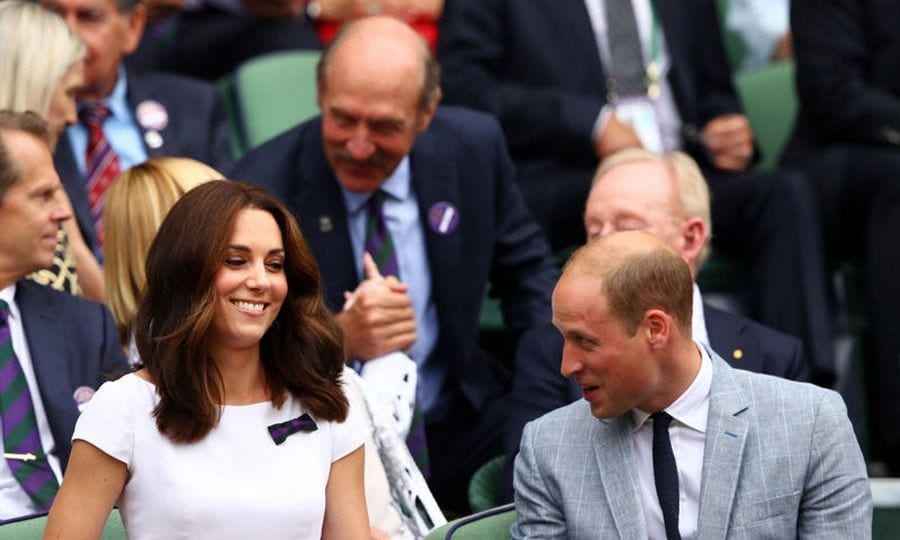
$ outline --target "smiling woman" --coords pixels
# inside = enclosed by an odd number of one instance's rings
[[[292,215],[281,203],[257,187],[237,182],[211,182],[190,190],[168,213],[149,251],[145,294],[135,324],[136,343],[145,368],[100,388],[79,420],[66,477],[50,516],[46,537],[97,538],[114,503],[118,500],[129,537],[294,538],[367,538],[369,532],[363,488],[363,428],[356,409],[351,409],[339,383],[344,357],[341,334],[321,300],[318,268]]]

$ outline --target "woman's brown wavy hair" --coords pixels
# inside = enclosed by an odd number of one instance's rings
[[[176,442],[197,442],[217,425],[224,398],[221,377],[208,351],[209,331],[215,311],[214,276],[224,262],[236,218],[240,211],[250,208],[266,211],[272,215],[281,231],[285,253],[284,270],[288,285],[287,296],[274,322],[260,341],[260,356],[271,400],[279,408],[290,392],[319,420],[344,421],[349,406],[339,383],[344,357],[342,334],[322,300],[318,266],[291,212],[278,200],[257,186],[231,181],[205,184],[190,191],[172,207],[150,248],[146,268],[147,284],[135,323],[135,339],[141,359],[156,386],[160,400],[153,412],[160,432]]]

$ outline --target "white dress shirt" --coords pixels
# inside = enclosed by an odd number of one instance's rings
[[[10,311],[9,322],[13,349],[22,368],[34,407],[42,446],[48,456],[48,460],[58,482],[63,479],[59,459],[51,453],[55,447],[54,441],[38,387],[27,341],[25,335],[21,315],[15,302],[16,285],[14,284],[0,290],[0,298],[8,304]],[[10,519],[39,511],[14,476],[5,459],[0,459],[0,520]],[[0,436],[0,449],[4,450],[2,436]]]
[[[702,297],[698,285],[694,282],[693,287],[692,320],[692,338],[695,342],[708,347],[712,349],[707,330],[703,302]]]
[[[679,530],[682,539],[696,538],[698,533],[700,490],[709,404],[709,395],[712,379],[712,363],[706,348],[698,345],[701,355],[701,367],[695,379],[686,391],[665,410],[673,419],[669,429],[670,438],[678,472],[679,488]],[[640,495],[649,539],[666,539],[665,526],[655,486],[652,451],[653,428],[649,413],[634,408],[632,412],[635,422],[633,442],[638,471]]]
[[[648,148],[648,150],[659,152],[676,150],[681,147],[681,120],[672,89],[667,77],[671,64],[663,30],[661,26],[657,29],[659,33],[659,58],[656,59],[661,67],[659,98],[655,102],[655,108],[660,129],[662,148]],[[584,0],[588,12],[601,59],[607,72],[612,64],[607,35],[606,21],[603,4],[595,0]],[[650,0],[633,0],[632,3],[643,50],[645,65],[649,60],[651,35],[653,31],[653,14]],[[599,130],[603,120],[599,117],[594,131]]]

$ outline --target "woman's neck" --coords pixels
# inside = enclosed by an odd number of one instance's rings
[[[271,399],[266,383],[264,370],[260,360],[259,347],[243,350],[216,351],[210,354],[218,369],[223,385],[223,405],[243,405],[263,402]]]

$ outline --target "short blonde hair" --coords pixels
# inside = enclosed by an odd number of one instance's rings
[[[662,310],[674,319],[682,335],[690,339],[691,333],[693,301],[693,280],[689,266],[676,252],[656,237],[640,231],[626,231],[612,234],[582,246],[569,258],[563,268],[561,280],[571,273],[578,272],[595,279],[606,299],[610,313],[622,326],[627,335],[634,336],[644,320],[647,311],[651,309]],[[636,244],[633,239],[642,237],[652,241]]]
[[[134,318],[146,283],[145,263],[150,246],[161,224],[168,212],[181,197],[193,188],[210,181],[225,178],[218,171],[198,161],[188,158],[160,157],[148,160],[121,173],[109,189],[104,206],[105,252],[105,276],[109,306],[116,321],[123,343],[129,343]]]
[[[676,182],[678,197],[687,217],[696,217],[701,219],[707,231],[707,242],[699,254],[697,264],[699,269],[709,256],[710,250],[710,243],[713,233],[711,217],[711,199],[709,189],[705,179],[699,167],[693,158],[683,152],[677,151],[664,154],[657,154],[644,149],[636,148],[630,148],[618,152],[604,159],[599,166],[593,178],[592,186],[597,184],[606,173],[623,164],[648,161],[662,164],[671,173]]]
[[[61,78],[72,65],[84,59],[86,52],[85,46],[69,28],[60,16],[43,8],[38,3],[19,0],[2,0],[0,4],[0,108],[21,111],[31,110],[46,118],[48,114],[53,93]]]

